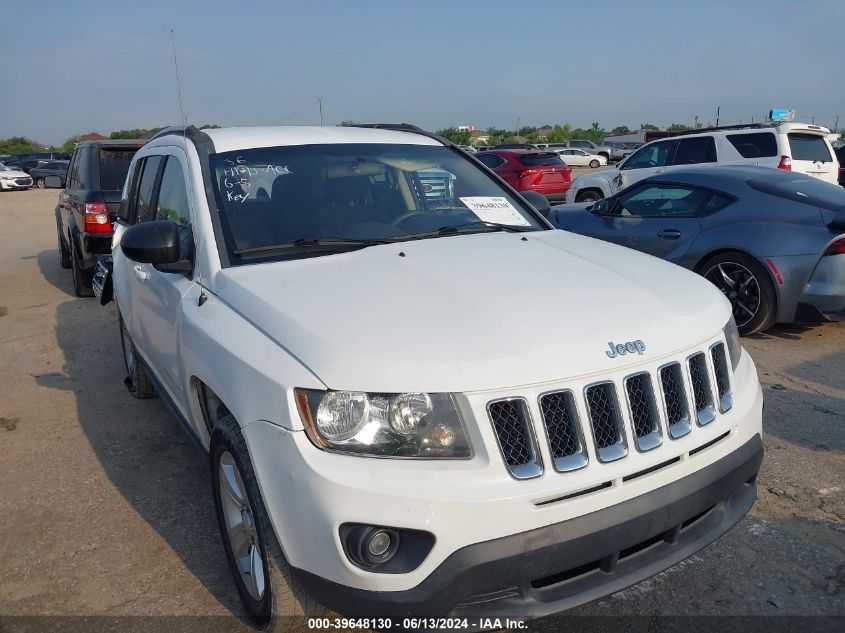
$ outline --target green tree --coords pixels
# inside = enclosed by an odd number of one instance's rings
[[[463,145],[469,145],[471,140],[471,132],[466,129],[460,130],[455,127],[441,129],[436,131],[436,134],[443,137],[456,144]]]
[[[152,131],[159,131],[164,128],[155,128],[151,129],[139,128],[133,129],[119,130],[111,132],[109,139],[133,139],[140,138]]]
[[[644,130],[651,130],[658,131],[659,129],[658,127],[652,124],[648,123],[642,123],[640,127]]]
[[[625,125],[614,127],[611,131],[611,135],[616,135],[627,134],[632,131]]]
[[[692,130],[693,128],[687,125],[679,123],[674,123],[668,128],[668,131],[677,132],[682,132]]]
[[[31,140],[24,137],[12,137],[0,140],[0,154],[10,154],[36,152],[43,151],[44,148],[32,142]]]
[[[63,144],[60,147],[61,151],[68,153],[72,153],[76,145],[79,141],[80,135],[76,135],[65,140]]]

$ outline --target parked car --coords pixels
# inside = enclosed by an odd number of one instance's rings
[[[644,144],[642,143],[631,142],[613,141],[605,140],[604,145],[610,148],[611,153],[610,158],[613,161],[620,161],[625,158]]]
[[[606,157],[588,153],[585,150],[565,148],[567,149],[553,149],[568,166],[587,166],[594,168],[608,164],[608,160]]]
[[[518,192],[533,191],[553,201],[562,201],[571,183],[571,169],[555,152],[547,151],[515,149],[517,150],[492,150],[481,152],[476,156],[483,164],[491,169]]]
[[[25,160],[20,160],[10,161],[5,164],[10,167],[30,175],[31,170],[47,163],[49,161],[42,159],[27,159]]]
[[[67,170],[65,188],[60,194],[55,211],[60,261],[62,267],[72,269],[74,288],[77,297],[88,297],[93,295],[91,281],[98,257],[110,255],[114,220],[120,203],[122,191],[130,163],[134,155],[143,144],[141,140],[104,140],[83,142],[76,145]],[[45,184],[54,187],[61,186],[60,178],[56,176],[45,177]]]
[[[475,154],[479,151],[476,147],[469,145],[458,145],[457,147],[462,150],[470,154]]]
[[[164,130],[140,150],[133,161],[115,236],[113,286],[130,392],[137,397],[162,396],[194,441],[209,453],[213,499],[227,560],[247,614],[267,628],[288,631],[289,615],[321,616],[327,609],[353,616],[544,616],[620,590],[688,557],[732,527],[753,505],[762,453],[762,395],[754,364],[739,344],[728,301],[705,280],[665,261],[553,228],[543,219],[548,205],[536,194],[519,195],[469,156],[408,125],[375,129],[310,127]],[[430,209],[418,185],[423,168],[454,174],[454,207]],[[256,194],[252,178],[274,177],[268,199]]]
[[[753,334],[776,324],[808,319],[842,320],[845,316],[845,190],[806,175],[759,167],[730,167],[692,168],[646,178],[606,199],[596,202],[555,208],[550,217],[557,227],[630,247],[667,260],[697,272],[715,284],[731,302],[740,334]]]
[[[34,182],[35,186],[42,189],[46,187],[45,180],[46,177],[51,175],[60,177],[61,186],[64,187],[68,169],[69,161],[52,161],[31,169],[29,173]]]
[[[845,145],[841,145],[835,149],[835,154],[839,163],[838,182],[841,186],[845,187]]]
[[[555,151],[566,148],[574,148],[581,149],[592,154],[603,156],[609,161],[612,159],[612,151],[610,147],[605,144],[598,144],[592,141],[584,139],[572,139],[567,141],[551,143],[546,144],[546,149]]]
[[[32,152],[18,153],[10,155],[8,162],[17,162],[35,160],[53,161],[54,160],[69,160],[71,156],[67,153],[58,151],[45,151],[43,152]]]
[[[835,184],[838,176],[837,162],[827,137],[829,131],[823,127],[799,123],[786,123],[771,128],[730,126],[724,129],[685,134],[650,142],[619,163],[616,168],[577,177],[567,195],[567,202],[589,202],[608,197],[617,191],[651,175],[684,169],[694,164],[721,164],[758,165],[807,174]]]
[[[1,162],[0,163],[0,191],[27,189],[31,187],[33,183],[32,179],[27,173]]]

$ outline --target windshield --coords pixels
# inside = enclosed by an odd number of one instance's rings
[[[345,248],[358,248],[378,243],[454,235],[458,233],[509,230],[537,230],[546,228],[529,209],[463,152],[440,146],[391,144],[330,144],[255,148],[211,155],[210,168],[226,246],[233,264],[327,254]]]
[[[0,163],[0,171],[14,171],[14,169],[10,167],[5,165],[5,163],[1,162]]]

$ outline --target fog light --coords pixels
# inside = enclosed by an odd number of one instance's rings
[[[379,530],[371,537],[367,545],[367,549],[370,554],[375,557],[379,557],[385,554],[390,547],[392,539],[389,533],[383,530]]]

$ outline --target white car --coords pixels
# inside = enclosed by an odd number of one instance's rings
[[[555,148],[554,150],[568,166],[588,166],[592,168],[607,165],[608,161],[606,157],[589,153],[583,150],[575,148],[567,148],[559,149]]]
[[[281,630],[300,622],[283,616],[321,616],[327,607],[345,615],[379,617],[377,628],[416,628],[409,616],[451,616],[456,627],[476,625],[480,616],[542,617],[620,590],[692,555],[741,520],[756,499],[755,478],[762,460],[762,393],[753,361],[740,345],[729,303],[711,283],[694,273],[629,249],[550,228],[540,196],[521,197],[473,158],[414,128],[292,127],[197,130],[191,127],[165,130],[142,147],[131,164],[113,247],[113,283],[130,391],[137,397],[161,396],[210,460],[214,502],[228,562],[246,610],[256,621]],[[430,208],[419,173],[450,172],[454,186]]]
[[[32,178],[26,173],[22,171],[5,165],[4,163],[0,162],[0,190],[21,190],[30,188],[33,184]]]
[[[798,123],[787,123],[768,128],[754,127],[724,129],[680,135],[648,143],[610,169],[594,174],[585,174],[574,179],[566,195],[566,203],[590,202],[607,197],[643,178],[697,164],[744,165],[756,165],[795,171],[819,178],[834,185],[838,184],[838,162],[828,139],[829,129],[820,126]]]

